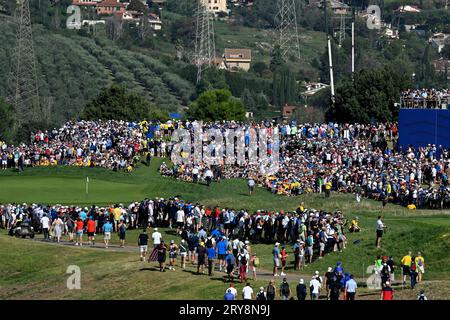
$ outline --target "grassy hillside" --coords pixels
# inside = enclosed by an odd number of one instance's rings
[[[52,122],[61,122],[78,115],[87,102],[91,101],[104,87],[114,83],[122,84],[131,90],[138,92],[147,97],[162,109],[172,112],[179,110],[182,105],[186,105],[190,97],[194,92],[194,86],[174,73],[156,56],[120,48],[113,42],[103,37],[95,39],[78,35],[76,32],[66,30],[58,32],[48,30],[39,24],[33,27],[34,45],[37,64],[39,91],[41,98],[50,100],[53,106]],[[12,52],[15,42],[15,36],[13,26],[10,19],[0,19],[0,40],[2,44],[0,51],[0,74],[6,75],[0,78],[0,95],[6,95],[8,75],[11,68],[12,60]]]

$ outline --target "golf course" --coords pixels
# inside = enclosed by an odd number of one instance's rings
[[[106,169],[69,167],[43,167],[27,168],[21,173],[10,169],[0,172],[0,204],[13,203],[27,203],[107,206],[116,203],[122,203],[127,206],[130,202],[155,197],[176,197],[210,206],[244,208],[252,212],[259,209],[293,211],[303,200],[306,208],[329,211],[341,210],[348,220],[358,215],[362,232],[348,235],[348,245],[344,251],[331,253],[307,266],[301,271],[293,271],[293,254],[291,246],[287,246],[289,256],[287,273],[293,289],[300,278],[308,282],[317,269],[323,276],[328,266],[334,266],[341,261],[345,270],[355,275],[359,285],[357,299],[379,299],[379,291],[366,288],[366,280],[372,275],[366,271],[379,254],[393,256],[398,266],[402,257],[409,251],[422,253],[425,259],[425,270],[424,279],[414,290],[402,289],[401,284],[394,285],[396,299],[416,299],[419,290],[424,289],[429,299],[450,299],[450,210],[410,210],[390,203],[382,209],[381,202],[365,199],[357,203],[353,195],[332,193],[331,197],[326,199],[322,194],[308,194],[295,197],[277,196],[262,188],[257,188],[252,195],[247,194],[247,181],[236,179],[212,183],[210,187],[205,185],[183,182],[159,175],[158,168],[164,159],[154,158],[149,167],[142,164],[131,173],[115,172]],[[155,263],[140,262],[137,241],[139,230],[128,230],[125,249],[114,246],[108,249],[83,247],[42,242],[42,235],[37,235],[35,240],[13,238],[7,235],[6,230],[0,228],[0,299],[218,299],[222,299],[228,284],[225,280],[223,272],[216,271],[212,277],[196,274],[196,268],[189,263],[185,271],[178,266],[175,271],[159,272]],[[272,268],[271,245],[258,244],[251,246],[260,258],[261,264],[257,282],[250,280],[254,289],[267,285]],[[66,271],[69,265],[79,266],[81,271],[81,290],[68,290],[65,283],[70,275]],[[378,215],[382,215],[385,223],[388,227],[380,249],[375,249],[375,222]],[[180,238],[174,230],[162,229],[164,241],[174,240],[179,244]],[[118,245],[117,235],[113,234],[112,245]],[[396,269],[395,279],[400,280],[400,268]],[[237,282],[238,293],[244,286]]]

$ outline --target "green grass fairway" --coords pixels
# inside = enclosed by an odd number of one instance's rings
[[[247,193],[246,181],[236,179],[214,183],[210,187],[181,182],[174,179],[160,176],[157,170],[162,159],[153,159],[150,168],[142,165],[131,174],[117,173],[101,169],[56,167],[26,169],[22,174],[8,170],[0,172],[0,203],[19,202],[52,204],[103,205],[138,201],[146,197],[172,197],[177,195],[185,199],[208,205],[228,206],[249,209],[294,210],[302,200],[308,208],[343,211],[347,218],[359,215],[362,232],[358,234],[349,234],[348,248],[341,253],[332,253],[306,267],[304,271],[294,273],[308,280],[316,269],[323,273],[338,261],[342,261],[346,270],[352,272],[362,285],[369,275],[364,272],[378,254],[389,254],[395,257],[396,263],[409,250],[423,252],[426,264],[425,282],[416,288],[426,288],[429,298],[450,299],[450,211],[410,210],[390,204],[382,211],[381,203],[365,199],[358,205],[352,195],[333,194],[329,200],[318,194],[293,197],[276,196],[259,187],[251,197]],[[191,267],[186,271],[178,270],[162,274],[153,270],[154,265],[138,262],[138,254],[126,252],[105,252],[101,250],[57,246],[11,238],[5,235],[4,230],[0,230],[0,298],[123,299],[221,299],[227,285],[218,274],[208,281],[206,276],[193,275]],[[65,289],[66,269],[69,264],[79,265],[82,270],[82,290],[69,290]],[[374,249],[374,229],[376,216],[383,215],[389,228],[383,239],[382,250]],[[272,246],[260,244],[252,246],[261,258],[261,268],[268,271],[272,268],[271,255]],[[127,245],[136,246],[138,230],[130,230],[127,234]],[[361,298],[375,299],[379,296],[361,287]],[[404,290],[398,296],[407,299],[414,298],[417,290]],[[164,240],[179,239],[172,230],[163,230]],[[89,197],[85,193],[85,180],[89,176]],[[266,284],[267,278],[253,284],[258,287]],[[293,274],[292,265],[288,265],[287,274]],[[354,244],[354,240],[361,240],[360,244]],[[118,243],[114,234],[113,243]],[[288,246],[288,254],[293,252]]]

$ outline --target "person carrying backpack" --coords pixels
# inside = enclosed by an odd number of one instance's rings
[[[249,254],[245,253],[244,249],[241,249],[240,254],[239,252],[238,259],[240,268],[240,272],[239,274],[241,282],[242,283],[246,280],[246,276],[248,260],[248,255]]]
[[[260,287],[260,291],[258,292],[256,296],[256,300],[262,301],[266,301],[267,300],[266,295],[266,293],[264,291],[264,287]]]
[[[275,300],[276,289],[274,285],[274,280],[270,280],[268,287],[267,285],[266,294],[267,300]]]
[[[283,278],[283,281],[280,287],[280,295],[282,300],[289,300],[289,298],[291,294],[291,290],[287,281],[287,278]]]
[[[416,300],[428,300],[424,292],[424,290],[421,290],[419,296],[418,294],[418,299]]]
[[[381,283],[383,287],[386,283],[386,282],[390,280],[391,269],[389,265],[385,262],[383,262],[380,268],[379,273],[380,271]]]
[[[235,266],[236,260],[231,250],[230,250],[228,254],[225,259],[226,263],[226,268],[229,280],[229,281],[233,281],[234,276],[233,274]]]
[[[297,294],[297,299],[300,300],[306,300],[307,291],[306,290],[306,286],[304,284],[304,279],[300,279],[299,282],[299,283],[296,288]]]

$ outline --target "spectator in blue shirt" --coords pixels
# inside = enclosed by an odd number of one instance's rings
[[[213,245],[212,247],[207,248],[208,264],[208,275],[210,276],[214,275],[212,273],[214,266],[214,260],[216,257],[216,250]]]
[[[231,291],[232,290],[228,289],[227,290],[224,296],[224,300],[235,300],[235,296],[234,295]]]
[[[221,240],[220,240],[216,243],[216,247],[218,252],[219,268],[220,271],[222,271],[222,266],[224,270],[226,268],[225,259],[225,258],[227,254],[227,249],[226,251],[227,243],[226,238],[224,235]]]
[[[225,259],[226,260],[227,268],[227,272],[229,279],[229,281],[233,281],[234,276],[233,274],[235,266],[236,259],[231,250],[229,252]]]
[[[345,289],[345,294],[346,300],[355,300],[356,291],[357,287],[357,283],[356,282],[353,278],[355,276],[351,275],[350,274],[350,279],[346,282]]]

